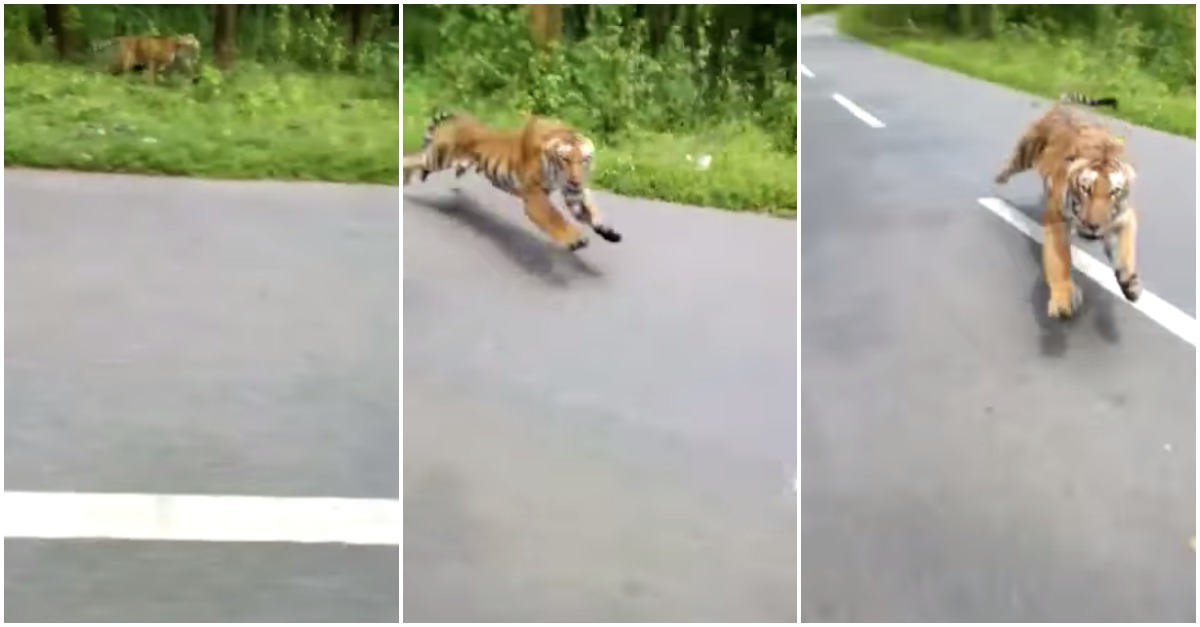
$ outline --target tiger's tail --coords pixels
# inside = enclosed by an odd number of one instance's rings
[[[1106,106],[1115,109],[1118,107],[1118,99],[1114,97],[1092,98],[1080,93],[1063,93],[1060,97],[1060,102],[1071,104],[1080,104],[1093,107]]]
[[[445,156],[439,151],[429,152],[433,143],[436,131],[442,124],[455,118],[456,114],[445,111],[436,111],[430,119],[423,137],[421,152],[422,162],[420,170],[421,180],[424,181],[432,171],[440,170],[444,166],[441,162]]]
[[[439,126],[449,120],[455,117],[455,114],[445,111],[439,111],[434,113],[430,120],[423,137],[422,150],[427,149],[432,142],[436,131]]]

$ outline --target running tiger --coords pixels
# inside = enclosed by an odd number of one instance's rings
[[[1142,293],[1142,283],[1137,270],[1135,250],[1138,214],[1129,199],[1136,172],[1132,165],[1124,160],[1123,142],[1104,127],[1086,120],[1062,103],[1093,104],[1110,101],[1115,106],[1115,99],[1092,100],[1079,96],[1064,95],[1052,108],[1030,126],[1022,136],[1008,162],[994,180],[1003,185],[1012,175],[1034,168],[1042,177],[1045,198],[1043,254],[1044,273],[1050,292],[1047,312],[1051,318],[1071,317],[1082,303],[1082,293],[1071,279],[1071,258],[1068,229],[1086,240],[1103,240],[1105,253],[1113,267],[1117,282],[1128,301],[1136,302]]]
[[[136,67],[145,67],[147,71],[147,79],[150,83],[155,81],[159,72],[171,66],[178,61],[188,70],[189,78],[194,80],[196,76],[192,62],[199,59],[201,46],[197,38],[191,34],[172,36],[121,36],[95,46],[97,50],[116,44],[116,49],[109,64],[109,71],[114,74],[126,73]]]
[[[550,201],[549,194],[561,190],[566,207],[576,219],[608,242],[621,242],[622,235],[603,221],[587,187],[594,150],[592,141],[563,122],[532,115],[521,128],[508,130],[491,129],[472,117],[464,114],[437,113],[431,120],[424,135],[422,152],[404,157],[404,173],[406,181],[411,170],[420,169],[422,182],[431,173],[453,167],[458,178],[472,167],[488,179],[494,186],[519,198],[524,202],[527,217],[553,240],[573,251],[586,246],[589,240],[577,225],[568,223]]]

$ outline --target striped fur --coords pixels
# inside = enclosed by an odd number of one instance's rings
[[[586,186],[595,150],[592,141],[562,122],[534,116],[518,129],[493,129],[464,114],[437,113],[431,120],[424,135],[421,154],[405,157],[405,168],[420,167],[423,181],[430,173],[454,167],[457,177],[473,168],[494,186],[523,200],[530,219],[554,239],[574,250],[587,245],[587,239],[576,226],[566,223],[550,202],[549,195],[561,191],[567,209],[577,221],[586,225],[608,242],[620,242],[623,236],[603,222]]]
[[[1082,302],[1082,293],[1071,279],[1069,234],[1073,233],[1090,240],[1101,240],[1124,296],[1131,302],[1139,300],[1142,289],[1136,258],[1136,235],[1139,215],[1129,199],[1137,171],[1125,159],[1123,142],[1102,125],[1090,122],[1068,106],[1058,103],[1026,129],[1003,168],[994,180],[1003,185],[1015,174],[1032,169],[1042,177],[1046,205],[1043,214],[1044,237],[1042,246],[1045,278],[1050,289],[1048,315],[1053,318],[1071,316]]]
[[[1116,109],[1118,105],[1118,99],[1114,97],[1107,97],[1094,99],[1080,93],[1068,92],[1060,95],[1059,101],[1066,104],[1080,104],[1093,107],[1106,106]]]

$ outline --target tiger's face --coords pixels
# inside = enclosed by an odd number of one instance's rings
[[[587,138],[576,134],[571,136],[556,138],[552,140],[548,147],[550,155],[561,165],[566,175],[566,183],[569,187],[578,189],[583,187],[589,176],[594,153],[594,144]]]
[[[186,48],[199,53],[200,43],[196,37],[192,34],[184,34],[186,35],[177,36],[175,40],[178,46],[182,48]]]
[[[190,61],[200,60],[201,46],[199,40],[192,34],[187,34],[174,37],[174,41],[177,53],[181,53],[180,56]]]
[[[1068,171],[1069,181],[1066,203],[1069,216],[1079,236],[1089,240],[1098,240],[1108,235],[1113,228],[1120,225],[1127,215],[1127,201],[1136,173],[1131,165],[1116,161],[1098,163],[1080,159],[1071,164]]]

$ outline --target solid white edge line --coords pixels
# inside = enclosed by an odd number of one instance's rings
[[[805,66],[805,65],[800,62],[799,67],[802,74],[803,75],[809,78],[815,78],[815,76],[810,69]]]
[[[832,98],[856,117],[873,128],[881,128],[886,127],[884,123],[839,93],[833,93]]]
[[[2,498],[4,538],[65,539],[70,538],[225,542],[335,543],[339,544],[397,546],[401,544],[402,524],[399,499],[373,499],[104,493],[37,492],[5,491]]]
[[[1136,303],[1129,303],[1123,295],[1110,267],[1076,246],[1071,245],[1072,265],[1120,300],[1126,302],[1169,331],[1193,346],[1196,346],[1197,324],[1195,319],[1149,291],[1144,289],[1142,295]],[[977,199],[980,204],[1041,245],[1043,241],[1042,227],[1008,203],[998,198],[987,197]]]

